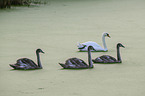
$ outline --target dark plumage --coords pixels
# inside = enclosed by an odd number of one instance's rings
[[[41,65],[39,53],[42,52],[40,53],[44,53],[41,49],[37,49],[36,52],[38,65],[33,61],[27,58],[22,58],[17,60],[16,64],[10,64],[11,67],[15,69],[25,69],[23,70],[32,69],[42,69],[42,65]]]
[[[76,58],[71,58],[67,60],[66,60],[65,64],[59,63],[64,69],[80,69],[93,68],[93,64],[91,58],[91,51],[92,47],[90,45],[88,48],[88,59],[89,65],[86,65],[88,64],[83,61],[83,60]]]
[[[123,61],[121,59],[119,47],[121,47],[126,48],[120,43],[118,43],[116,49],[117,47],[117,59],[113,57],[108,55],[104,55],[92,60],[94,63],[121,63]]]
[[[95,63],[119,63],[119,61],[118,61],[113,57],[108,55],[105,55],[101,56],[95,59],[96,60],[93,59],[92,61]]]

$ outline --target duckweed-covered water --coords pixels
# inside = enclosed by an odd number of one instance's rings
[[[145,0],[51,0],[45,5],[41,5],[26,7],[13,7],[9,9],[0,10],[0,96],[145,96],[145,65],[144,61],[145,57],[145,43],[144,45],[145,39]],[[77,42],[94,41],[102,46],[102,42],[101,37],[103,32],[108,32],[112,38],[106,38],[107,46],[109,50],[108,52],[92,52],[92,59],[105,54],[108,54],[116,57],[116,45],[119,41],[127,48],[121,48],[121,54],[123,62],[122,64],[95,64],[93,69],[77,70],[65,70],[61,68],[58,64],[59,62],[64,63],[67,58],[73,57],[77,57],[82,59],[87,62],[87,52],[77,52]],[[40,48],[46,53],[41,55],[41,61],[43,65],[43,70],[31,70],[27,71],[13,70],[8,65],[15,63],[17,59],[24,57],[30,58],[36,62],[35,49]]]

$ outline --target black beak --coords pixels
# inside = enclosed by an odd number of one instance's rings
[[[126,47],[122,45],[123,49],[124,48]]]
[[[108,34],[106,35],[110,38],[112,37]]]
[[[41,53],[45,54],[42,50]]]

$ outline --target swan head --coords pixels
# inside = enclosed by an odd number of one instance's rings
[[[110,39],[110,37],[109,33],[105,32],[104,31],[103,35],[109,37]]]
[[[120,42],[119,44],[118,42],[117,47],[121,47],[125,48],[125,46],[123,46]]]
[[[44,53],[41,49],[37,49],[36,52],[39,53]]]
[[[95,50],[92,46],[88,46],[88,51],[91,50],[91,51],[95,51]]]

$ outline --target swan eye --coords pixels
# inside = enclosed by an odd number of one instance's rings
[[[107,32],[107,36],[110,37],[110,36]]]

